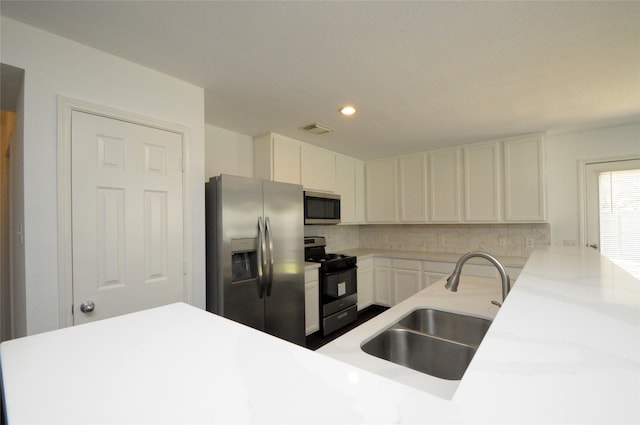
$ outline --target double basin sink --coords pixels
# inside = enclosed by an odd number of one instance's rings
[[[361,346],[362,350],[368,354],[440,378],[450,380],[460,380],[465,372],[479,345],[492,322],[490,320],[428,308],[421,308],[412,311],[390,327],[375,336]]]

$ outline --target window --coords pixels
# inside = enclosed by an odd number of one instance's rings
[[[640,169],[600,172],[598,179],[599,199],[600,249],[602,254],[606,256],[621,267],[640,279]]]

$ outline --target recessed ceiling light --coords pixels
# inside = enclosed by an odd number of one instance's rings
[[[345,106],[339,110],[344,115],[348,116],[353,115],[356,111],[356,109],[352,106]]]

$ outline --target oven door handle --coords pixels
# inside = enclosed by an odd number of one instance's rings
[[[258,274],[257,284],[258,294],[260,299],[264,297],[265,282],[264,284],[265,275],[264,271],[266,256],[266,251],[265,234],[263,222],[262,217],[258,217],[258,243],[257,252]]]
[[[269,217],[265,217],[265,228],[266,244],[268,251],[268,274],[266,284],[266,295],[268,298],[271,294],[271,290],[273,282],[274,265],[273,250],[273,241],[271,229],[270,221]]]

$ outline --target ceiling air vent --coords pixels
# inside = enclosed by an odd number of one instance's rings
[[[303,130],[313,134],[324,134],[333,131],[333,129],[324,125],[318,123],[314,123],[309,125],[302,127]]]

